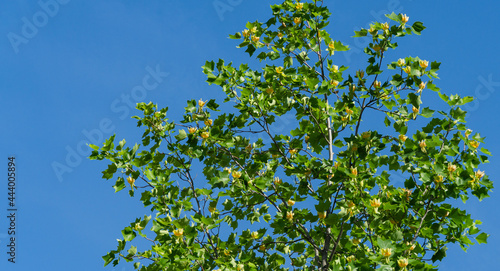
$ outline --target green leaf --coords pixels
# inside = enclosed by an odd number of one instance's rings
[[[489,236],[489,234],[487,234],[483,232],[483,233],[480,234],[475,238],[478,243],[478,244],[487,243],[487,239]]]
[[[187,134],[185,130],[183,129],[179,130],[178,136],[177,134],[175,137],[178,141],[181,141],[187,137]]]
[[[414,23],[411,28],[412,28],[413,33],[418,34],[416,35],[420,35],[422,30],[423,31],[426,27],[422,25],[424,24],[422,22],[418,22],[418,21]]]
[[[125,241],[129,241],[133,240],[136,236],[136,234],[131,227],[126,227],[123,231],[122,229],[122,234],[124,238]]]

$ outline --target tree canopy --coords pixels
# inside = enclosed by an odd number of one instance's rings
[[[397,48],[396,40],[412,34],[420,35],[425,28],[421,22],[411,22],[406,14],[386,14],[388,22],[373,22],[369,28],[356,31],[354,37],[369,37],[371,42],[364,50],[367,58],[366,68],[351,72],[348,67],[335,65],[335,55],[350,48],[332,37],[326,30],[331,13],[322,1],[297,2],[286,0],[281,4],[271,6],[272,14],[267,22],[249,22],[243,32],[229,36],[242,42],[237,46],[264,63],[256,70],[244,64],[237,67],[223,61],[207,61],[203,67],[208,83],[219,86],[226,95],[224,102],[234,105],[232,112],[221,112],[217,100],[188,100],[182,120],[169,120],[166,108],[160,108],[152,102],[136,104],[142,115],[135,117],[144,131],[142,142],[127,147],[125,139],[116,143],[113,135],[101,147],[90,145],[94,150],[89,159],[107,160],[111,163],[103,173],[103,179],[115,179],[114,191],[126,190],[154,212],[154,216],[138,218],[122,230],[123,239],[118,240],[118,247],[104,256],[105,264],[118,264],[120,260],[133,261],[137,270],[435,270],[434,262],[442,260],[450,243],[457,243],[465,249],[475,242],[485,243],[488,235],[477,228],[481,223],[455,205],[457,199],[466,202],[472,195],[482,200],[494,186],[479,166],[488,162],[489,151],[479,146],[485,139],[465,126],[465,111],[460,107],[473,99],[443,93],[435,82],[440,63],[409,56],[387,59],[386,52]],[[284,114],[293,114],[294,120],[282,134],[272,127]],[[444,102],[444,108],[431,109],[422,105],[423,92]],[[137,238],[143,238],[151,243],[150,249],[140,251],[130,243]],[[379,126],[376,130],[367,129],[367,122]]]

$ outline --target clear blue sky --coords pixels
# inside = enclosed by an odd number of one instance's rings
[[[172,118],[180,115],[187,99],[222,98],[221,91],[206,84],[200,67],[207,60],[222,58],[227,61],[248,62],[246,53],[235,48],[236,41],[226,39],[228,35],[242,30],[247,21],[265,20],[269,17],[271,1],[214,0],[206,1],[153,1],[41,0],[41,3],[58,3],[44,7],[35,1],[0,1],[0,110],[2,129],[0,136],[0,218],[0,270],[113,270],[112,266],[104,268],[101,256],[116,246],[116,239],[121,237],[120,230],[148,211],[125,193],[114,194],[112,182],[99,179],[106,164],[84,159],[84,143],[95,141],[99,144],[113,133],[131,142],[137,141],[142,133],[130,117],[136,114],[130,105],[138,101],[152,101],[162,106],[169,106]],[[421,36],[413,36],[400,41],[399,56],[409,55],[442,62],[438,85],[447,93],[475,96],[478,102],[468,108],[471,112],[468,122],[471,128],[486,137],[486,146],[494,155],[483,169],[496,181],[500,176],[499,164],[500,146],[497,140],[500,121],[496,109],[500,101],[500,59],[498,34],[500,1],[429,1],[391,0],[363,1],[326,1],[333,13],[329,28],[333,36],[354,48],[349,54],[336,54],[338,63],[358,68],[367,61],[352,36],[354,30],[382,17],[385,12],[407,13],[411,22],[421,20],[427,28]],[[495,192],[492,196],[480,204],[474,199],[465,206],[474,217],[483,221],[483,229],[490,234],[489,244],[473,246],[466,254],[457,245],[448,249],[448,256],[440,265],[442,270],[497,270],[500,251],[500,199]],[[17,199],[17,264],[7,263],[7,204],[6,163],[9,155],[16,155],[18,172]],[[57,174],[52,166],[58,163],[66,166],[65,172]],[[132,270],[132,265],[122,265],[114,270]],[[217,12],[213,4],[225,5],[226,10]]]

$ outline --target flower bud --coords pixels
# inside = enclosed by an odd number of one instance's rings
[[[130,175],[128,178],[127,176],[127,182],[132,186],[133,186],[135,182],[135,178],[134,180]]]
[[[381,86],[381,82],[376,80],[373,84],[375,88],[380,88]]]
[[[402,259],[398,259],[397,262],[399,267],[401,268],[405,268],[408,264],[408,259],[404,258],[400,258]]]
[[[241,171],[236,171],[232,172],[232,176],[235,180],[236,179],[240,178],[242,174]]]
[[[405,14],[402,14],[401,17],[401,21],[403,25],[407,23],[409,21],[409,17]]]
[[[294,18],[294,23],[296,24],[300,24],[301,22],[301,18],[297,17]]]
[[[381,251],[382,256],[387,258],[391,256],[392,254],[392,249],[390,248],[382,248]]]
[[[419,63],[420,67],[424,69],[426,69],[428,66],[429,62],[424,60],[420,60]]]
[[[202,106],[204,106],[206,102],[202,101],[202,100],[201,98],[198,102],[199,107],[202,108],[204,107]]]
[[[248,38],[250,35],[250,33],[248,29],[246,29],[242,31],[242,36],[246,38]]]
[[[177,229],[173,231],[174,235],[177,237],[181,237],[183,234],[183,229]]]

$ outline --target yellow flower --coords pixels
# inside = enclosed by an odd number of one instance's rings
[[[353,114],[353,110],[349,108],[345,108],[347,109],[345,110],[347,115],[352,115]]]
[[[466,137],[468,137],[472,132],[472,130],[471,129],[467,129],[465,132]]]
[[[291,212],[287,212],[286,217],[287,220],[292,221],[293,219],[294,213],[290,211]]]
[[[361,135],[363,139],[367,139],[370,138],[371,134],[371,132],[367,131],[365,133],[364,131]]]
[[[409,66],[404,67],[403,69],[407,74],[411,74],[411,67]]]
[[[347,204],[348,208],[354,208],[356,206],[352,201],[348,201]]]
[[[408,22],[409,18],[406,14],[402,14],[401,16],[402,16],[401,20],[403,24],[406,24]]]
[[[280,40],[284,35],[282,34],[284,33],[279,32],[277,35]]]
[[[398,136],[400,141],[403,142],[405,142],[408,137],[406,135],[402,134],[401,134]]]
[[[398,66],[404,66],[405,64],[405,60],[401,58],[400,59],[399,58],[397,62]]]
[[[133,186],[135,182],[135,178],[134,180],[130,175],[128,178],[127,176],[127,182],[132,186]]]
[[[426,144],[425,140],[421,140],[419,143],[419,145],[421,149],[421,151],[425,153],[426,151],[425,146],[426,148]]]
[[[190,134],[191,132],[191,134],[196,132],[197,130],[197,128],[195,127],[189,127],[188,130]]]
[[[257,27],[253,27],[250,31],[252,32],[250,33],[256,33],[257,31]]]
[[[275,177],[274,180],[274,184],[277,185],[278,185],[282,183],[282,181],[279,177]]]
[[[208,119],[204,121],[204,124],[207,126],[211,126],[213,124],[213,120],[209,119]]]
[[[228,171],[226,172],[231,173],[232,169],[231,171],[231,168],[226,167],[225,166],[224,171]]]
[[[346,259],[349,263],[355,261],[355,256],[353,255],[351,255],[346,258]]]
[[[415,114],[417,114],[419,112],[419,108],[413,106],[412,108],[412,112]]]
[[[174,235],[177,237],[179,237],[183,235],[183,229],[181,228],[182,229],[177,229],[173,231]]]
[[[251,237],[254,239],[257,239],[259,235],[260,234],[256,231],[255,231],[251,233]]]
[[[295,201],[291,199],[290,198],[287,202],[287,203],[289,206],[293,206],[295,203]]]
[[[421,91],[426,87],[426,83],[422,82],[421,82],[418,87],[419,87],[419,91]]]
[[[294,23],[296,24],[300,24],[301,22],[301,18],[297,17],[294,18]]]
[[[261,245],[259,248],[260,251],[263,252],[267,249],[266,248],[265,245]]]
[[[241,177],[242,173],[239,171],[236,171],[232,172],[232,177],[235,179],[237,179]]]
[[[370,203],[371,207],[377,208],[381,206],[381,202],[380,199],[376,198],[378,199],[374,199],[370,200]]]
[[[244,265],[242,264],[238,264],[237,267],[237,271],[243,271],[244,269]]]
[[[392,249],[390,248],[382,248],[381,251],[382,256],[386,257],[387,258],[391,256],[392,254]]]
[[[387,22],[382,24],[382,28],[385,30],[388,30],[389,29],[389,25]]]
[[[397,262],[399,267],[401,268],[405,268],[408,264],[408,259],[405,258],[401,258],[400,260],[399,258]]]
[[[210,213],[214,213],[216,211],[216,207],[210,206],[208,209]]]
[[[358,174],[358,172],[357,168],[351,168],[351,174],[355,176],[359,175]]]
[[[308,136],[307,134],[304,138],[305,141],[308,142],[310,138],[309,134]]]
[[[472,148],[477,149],[479,145],[479,142],[475,141],[471,141],[470,143],[471,147],[474,147]]]
[[[354,91],[356,90],[356,86],[354,85],[350,85],[350,86],[349,90],[353,92]]]
[[[375,88],[380,88],[381,86],[381,82],[376,80],[373,84]]]
[[[201,136],[203,139],[207,139],[209,136],[210,135],[209,132],[203,132],[202,131]]]
[[[248,29],[246,29],[242,31],[242,33],[243,37],[248,38],[250,35],[250,33]]]
[[[291,155],[295,155],[297,152],[297,150],[295,149],[290,149],[289,152]]]
[[[436,177],[435,175],[434,182],[439,185],[440,184],[443,182],[444,178],[442,175],[437,175]]]
[[[336,161],[334,163],[334,167],[337,169],[339,167],[340,163]]]
[[[252,36],[252,38],[251,38],[253,42],[258,42],[260,39],[260,37],[256,36]]]
[[[335,87],[339,84],[339,81],[335,80],[331,80],[330,82],[330,86],[331,84],[334,88]]]
[[[428,66],[429,62],[424,60],[420,60],[419,63],[420,67],[424,69],[426,69]]]
[[[416,244],[412,244],[411,246],[409,245],[412,243],[408,242],[407,241],[406,245],[411,247],[409,247],[410,252],[411,251],[414,250],[416,248]]]
[[[335,49],[335,45],[333,41],[331,41],[328,45],[329,52],[330,51],[334,51]]]
[[[327,215],[327,212],[325,211],[321,212],[318,212],[318,215],[319,219],[325,219]]]
[[[372,48],[376,51],[380,51],[381,49],[380,45],[376,44],[375,45],[374,44]]]
[[[352,241],[354,245],[358,245],[360,242],[360,240],[356,238],[355,237]]]
[[[135,230],[141,230],[145,228],[141,226],[140,227],[140,223],[136,223],[135,226]]]
[[[479,170],[475,172],[475,176],[477,179],[481,179],[485,174],[485,173],[486,172],[482,171]]]
[[[337,73],[339,71],[339,67],[336,65],[332,65],[332,72]]]
[[[456,172],[457,166],[453,164],[449,164],[448,167],[448,171],[451,173],[453,173],[455,170]]]
[[[228,256],[232,253],[227,249],[224,249],[224,253],[227,257]]]
[[[201,98],[198,102],[199,107],[202,108],[204,107],[202,106],[204,106],[206,102],[204,102]]]
[[[272,154],[272,158],[279,158],[280,156],[280,154],[276,153],[274,154]]]
[[[360,70],[358,71],[357,72],[357,77],[361,79],[364,77],[364,71]]]
[[[266,91],[267,94],[272,94],[274,92],[273,88],[267,88]]]
[[[302,3],[297,3],[295,7],[297,10],[301,10],[302,9],[304,4]]]
[[[276,67],[275,69],[276,73],[281,74],[283,73],[283,67],[279,66],[281,67]]]

